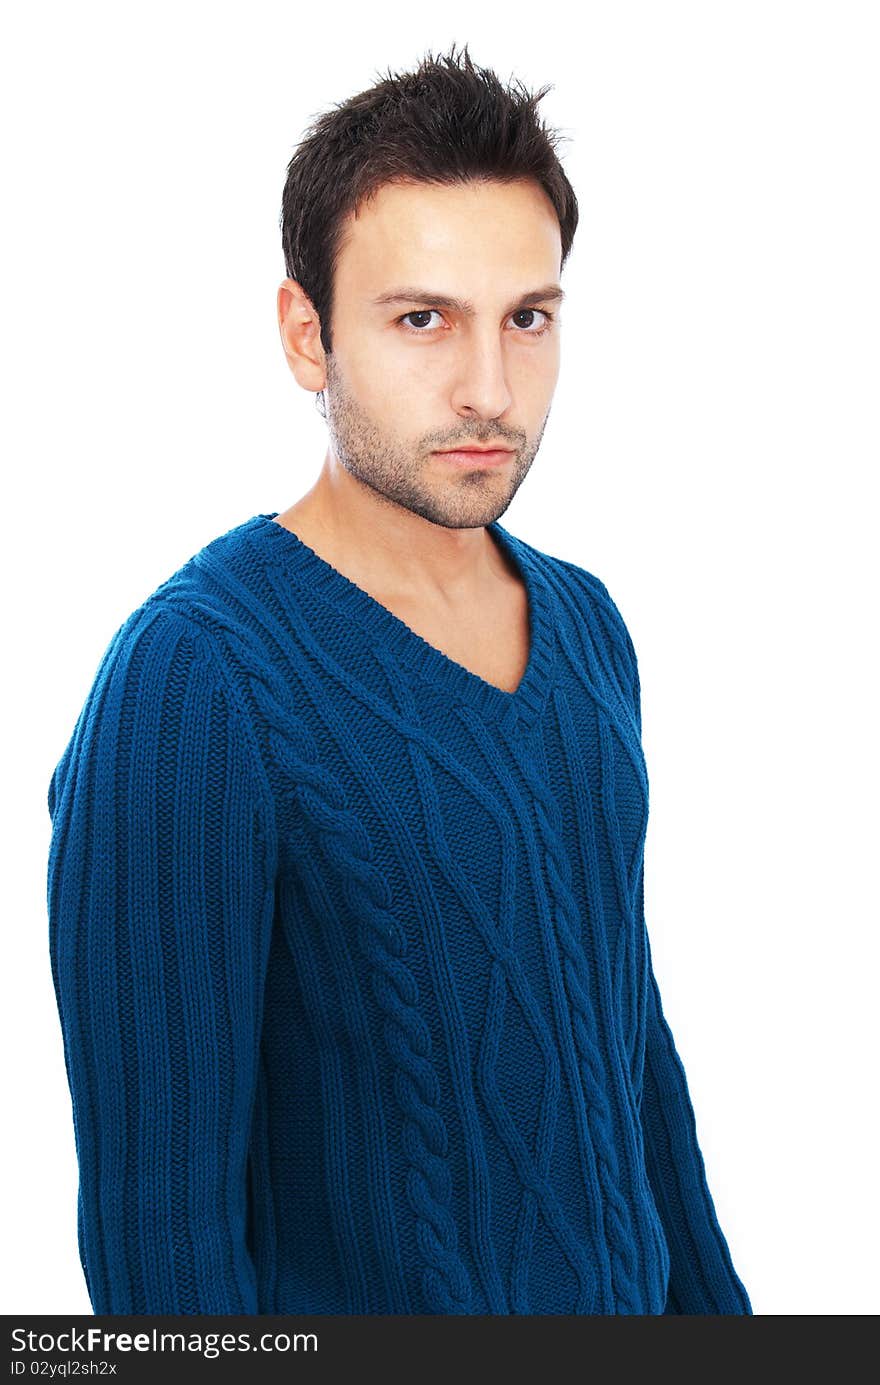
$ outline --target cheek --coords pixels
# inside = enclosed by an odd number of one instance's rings
[[[359,391],[371,397],[395,397],[412,392],[423,392],[431,382],[442,378],[443,372],[442,354],[426,349],[423,344],[413,344],[389,332],[349,347],[347,372],[349,378]]]
[[[518,397],[524,402],[532,400],[538,403],[547,399],[554,391],[560,371],[560,352],[558,338],[511,352],[509,358],[510,382]]]
[[[437,409],[444,404],[455,384],[455,375],[451,354],[417,345],[404,346],[389,344],[380,352],[373,355],[365,367],[369,372],[369,396],[376,401],[377,411],[408,417],[411,426],[418,431],[420,419],[426,428],[436,423]]]

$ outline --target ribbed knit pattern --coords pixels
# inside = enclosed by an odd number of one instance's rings
[[[49,947],[71,1095],[79,1171],[78,1248],[95,1313],[592,1314],[751,1314],[710,1197],[684,1071],[661,1006],[644,919],[643,856],[649,808],[636,657],[627,629],[603,582],[577,565],[546,555],[492,523],[488,531],[527,583],[530,618],[529,667],[514,694],[495,687],[435,648],[266,513],[209,542],[143,602],[113,635],[50,784]]]

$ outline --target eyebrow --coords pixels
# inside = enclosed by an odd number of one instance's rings
[[[475,312],[474,305],[466,300],[445,294],[432,292],[421,287],[401,286],[389,290],[371,301],[374,306],[382,306],[394,303],[412,302],[459,312],[466,316],[473,316]],[[557,284],[550,284],[534,290],[528,291],[516,298],[510,310],[518,306],[532,305],[540,302],[561,301],[565,297],[562,288]]]

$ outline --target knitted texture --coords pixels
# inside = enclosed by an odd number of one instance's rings
[[[95,1314],[751,1314],[707,1185],[686,1078],[661,1003],[645,924],[643,866],[648,804],[636,657],[628,631],[604,584],[582,567],[542,553],[494,523],[487,530],[526,582],[530,620],[529,665],[515,693],[503,691],[446,656],[277,522],[261,513],[208,543],[144,601],[113,635],[49,786],[48,941],[70,1089],[79,1177],[77,1244]]]

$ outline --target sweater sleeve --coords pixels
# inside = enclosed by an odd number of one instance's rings
[[[725,1236],[720,1228],[707,1178],[685,1071],[664,1011],[652,960],[649,936],[645,925],[643,868],[638,877],[638,924],[643,947],[646,981],[645,1010],[645,1046],[641,1091],[641,1116],[647,1173],[669,1250],[670,1268],[665,1315],[697,1315],[704,1314],[753,1315],[749,1297],[734,1268]],[[614,634],[624,682],[629,688],[638,736],[642,733],[640,684],[636,651],[622,616],[605,588],[615,627]]]
[[[47,883],[51,967],[63,1039],[79,1173],[78,1250],[95,1314],[229,1314],[257,1312],[256,1271],[247,1247],[247,1155],[256,1084],[264,982],[273,914],[271,834],[275,822],[250,728],[214,638],[170,605],[149,601],[132,614],[110,642],[48,789],[51,830]]]
[[[706,1177],[685,1072],[662,1008],[661,999],[651,960],[649,940],[645,932],[647,968],[646,1037],[642,1092],[641,1115],[647,1172],[669,1250],[670,1272],[665,1314],[752,1314],[749,1297],[733,1266],[727,1242],[720,1227]]]

